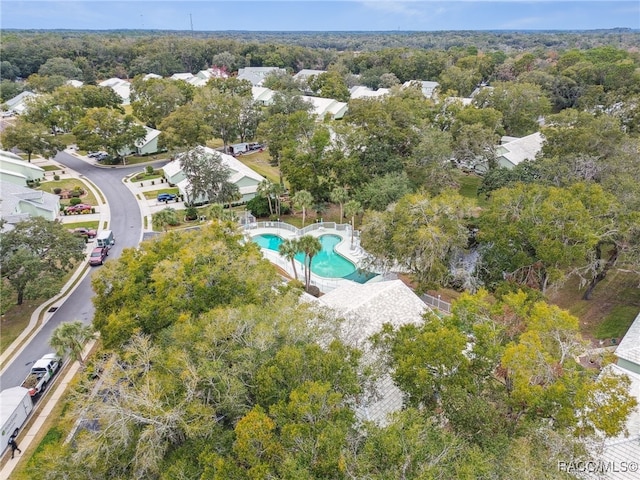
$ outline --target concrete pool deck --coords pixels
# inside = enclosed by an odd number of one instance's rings
[[[357,269],[364,268],[364,261],[367,255],[361,248],[358,234],[354,235],[352,246],[351,225],[347,224],[337,224],[333,222],[325,222],[312,224],[300,229],[283,222],[254,222],[244,226],[245,235],[250,238],[259,235],[271,234],[276,235],[286,240],[298,238],[304,235],[311,235],[315,237],[326,235],[336,235],[343,239],[334,247],[335,251],[355,265]],[[355,282],[342,278],[332,278],[320,277],[312,272],[311,279],[311,284],[317,286],[321,292],[326,293],[342,285]],[[270,261],[285,271],[294,279],[294,274],[291,262],[285,259],[275,251],[261,248],[263,255]],[[298,279],[304,279],[303,265],[296,261]],[[379,279],[382,275],[378,275],[369,281]]]

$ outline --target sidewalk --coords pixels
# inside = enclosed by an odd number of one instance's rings
[[[31,416],[29,421],[32,422],[27,432],[21,431],[18,437],[18,444],[22,450],[22,454],[16,454],[14,459],[9,458],[10,450],[5,451],[2,460],[4,464],[0,470],[0,480],[8,480],[13,471],[24,458],[28,459],[37,445],[34,441],[41,432],[42,428],[53,409],[57,404],[65,393],[68,386],[80,369],[80,363],[77,361],[70,365],[67,371],[62,379],[56,379],[56,386],[52,393],[50,390],[48,397],[41,400],[41,403],[36,406],[39,410],[36,417]],[[85,358],[94,346],[95,340],[86,346],[81,357]]]

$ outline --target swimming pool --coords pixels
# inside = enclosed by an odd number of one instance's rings
[[[318,237],[322,247],[320,252],[313,257],[311,267],[311,271],[316,275],[327,278],[343,278],[360,283],[364,283],[375,276],[375,274],[358,270],[353,263],[335,251],[335,246],[343,240],[340,236],[328,234]],[[283,242],[283,238],[277,235],[271,234],[262,234],[252,237],[252,240],[262,248],[272,250],[277,252],[280,244]],[[304,263],[304,253],[298,253],[295,258],[301,263]]]

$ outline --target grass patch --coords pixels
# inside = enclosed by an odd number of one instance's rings
[[[460,177],[460,182],[459,193],[464,197],[470,199],[475,202],[477,206],[484,207],[488,206],[488,201],[484,195],[478,195],[478,189],[482,182],[482,178],[476,175],[466,174]]]
[[[179,194],[179,191],[177,187],[170,187],[152,191],[147,191],[143,192],[145,198],[148,199],[153,199],[157,198],[157,195],[162,193]],[[170,204],[176,202],[169,202]]]
[[[637,315],[640,308],[640,291],[637,287],[639,279],[636,274],[620,270],[613,270],[596,286],[591,300],[582,300],[584,289],[580,289],[577,278],[571,279],[554,292],[549,293],[549,301],[568,311],[579,319],[579,328],[582,335],[597,344],[596,340],[606,338],[619,338],[624,335],[631,322]]]
[[[133,165],[152,162],[160,160],[167,160],[171,159],[172,155],[170,152],[162,152],[154,154],[143,156],[137,156],[135,155],[127,156],[125,162],[126,165]]]
[[[139,181],[157,179],[162,178],[162,174],[157,171],[153,171],[155,172],[151,174],[144,172],[137,174],[131,178],[131,181]]]
[[[56,171],[61,170],[61,167],[56,165],[45,165],[40,167],[46,171]]]
[[[236,158],[242,163],[255,171],[272,182],[277,184],[279,181],[279,169],[269,164],[270,156],[267,149],[261,152],[259,151],[251,154],[241,155]]]
[[[69,229],[82,227],[92,229],[98,229],[100,221],[94,220],[92,221],[77,221],[79,222],[71,221],[65,221],[65,224]],[[74,216],[68,216],[74,218],[82,218],[82,215],[78,215]]]
[[[92,205],[97,205],[97,200],[95,196],[91,191],[86,183],[79,179],[73,178],[66,178],[59,180],[52,180],[41,183],[38,189],[49,193],[53,193],[55,188],[60,188],[63,190],[73,190],[76,186],[85,190],[85,194],[79,198],[85,203]],[[60,205],[69,205],[69,199],[61,199]]]
[[[638,313],[638,307],[627,305],[619,305],[614,307],[611,311],[597,327],[595,331],[595,337],[599,339],[610,339],[615,338],[619,339],[624,336],[631,324],[632,324]]]
[[[0,353],[3,353],[27,327],[33,313],[41,304],[48,299],[41,299],[25,300],[22,305],[14,305],[10,307],[2,317],[1,325],[2,335],[0,335]]]

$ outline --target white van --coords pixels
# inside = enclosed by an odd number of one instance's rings
[[[104,230],[99,232],[96,238],[96,247],[102,247],[111,248],[115,243],[115,239],[111,230]]]

